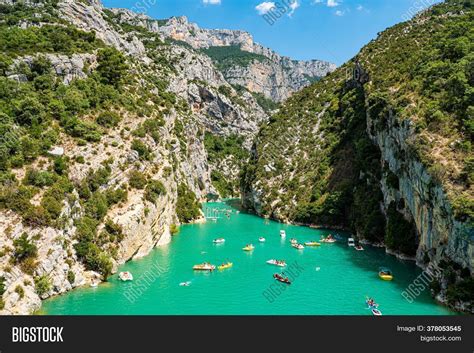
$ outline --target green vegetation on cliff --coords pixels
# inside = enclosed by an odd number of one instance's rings
[[[472,6],[470,2],[448,1],[435,7],[409,22],[394,26],[380,34],[379,38],[366,46],[356,58],[325,78],[291,97],[262,129],[257,139],[252,161],[244,170],[242,184],[248,206],[257,208],[263,215],[306,223],[347,228],[372,241],[385,241],[389,247],[413,255],[417,249],[418,241],[411,221],[402,214],[406,206],[403,201],[392,205],[385,216],[381,210],[382,198],[381,183],[384,179],[396,191],[399,187],[398,177],[381,160],[380,151],[367,132],[367,120],[374,120],[371,135],[390,129],[387,122],[393,118],[395,127],[399,127],[409,118],[414,128],[406,155],[395,156],[404,161],[412,159],[421,161],[432,176],[432,186],[441,185],[447,192],[457,218],[465,222],[472,220],[474,205],[472,154],[471,150],[473,118],[474,60],[473,51],[474,35]],[[261,204],[254,205],[249,202],[251,192],[257,192],[261,199]],[[360,62],[358,72],[363,75],[353,79],[352,72],[356,66],[356,61]],[[370,80],[363,81],[365,73],[360,68],[369,72]]]
[[[210,47],[206,49],[202,49],[202,52],[208,56],[214,61],[217,68],[221,71],[225,71],[236,66],[245,67],[256,61],[259,62],[264,62],[268,60],[265,56],[248,52],[241,49],[241,47],[237,45],[230,46],[216,46]]]
[[[201,206],[199,202],[196,197],[195,193],[191,190],[184,184],[180,184],[178,187],[178,198],[177,202],[176,211],[179,221],[183,223],[187,223],[197,219],[201,216]]]

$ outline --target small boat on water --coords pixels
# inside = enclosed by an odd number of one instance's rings
[[[265,263],[272,265],[280,267],[284,267],[286,266],[286,262],[284,260],[280,260],[273,259],[269,260]]]
[[[305,242],[304,245],[310,247],[316,247],[322,245],[318,242],[312,241],[308,242]]]
[[[125,282],[128,281],[133,281],[133,276],[130,272],[126,271],[127,272],[120,272],[119,274],[119,278],[120,280]]]
[[[383,267],[382,266],[379,270],[379,277],[383,280],[388,281],[392,281],[393,279],[393,274],[391,270],[387,268]]]
[[[245,251],[252,251],[254,250],[254,246],[251,244],[246,245],[243,249]]]
[[[187,287],[191,285],[191,282],[189,281],[185,282],[182,282],[178,285],[181,286]]]
[[[300,244],[292,244],[292,247],[296,249],[300,250],[304,249],[304,245]]]
[[[336,240],[330,233],[327,237],[323,237],[320,241],[322,243],[335,243],[336,241]]]
[[[366,299],[366,303],[369,309],[376,308],[378,308],[379,304],[376,303],[374,299],[370,298],[367,297]]]
[[[198,271],[214,271],[216,268],[216,266],[209,263],[203,263],[201,264],[200,264],[193,266],[193,270]]]
[[[348,246],[351,247],[355,247],[355,242],[354,238],[349,238],[348,241]]]
[[[218,239],[214,239],[213,242],[215,244],[220,244],[225,243],[225,239],[223,238],[216,238]]]
[[[260,237],[259,240],[259,242],[263,243],[264,242],[267,240],[263,237]]]
[[[297,239],[292,238],[291,240],[290,238],[290,243],[293,244],[298,244],[298,243]]]
[[[291,283],[288,277],[284,277],[279,274],[275,274],[273,275],[274,279],[275,279],[280,282],[286,284],[290,285]]]
[[[233,263],[231,262],[226,262],[228,263],[224,263],[218,266],[218,270],[224,270],[232,267],[233,265]]]
[[[282,238],[286,237],[286,232],[284,230],[280,230],[280,235]]]
[[[373,309],[371,310],[374,316],[382,316],[382,312],[379,310],[375,308],[371,308]]]
[[[360,245],[358,245],[353,248],[357,251],[364,251],[364,248]]]
[[[92,283],[91,281],[90,287],[95,288],[99,287],[98,286],[98,282],[93,281]]]

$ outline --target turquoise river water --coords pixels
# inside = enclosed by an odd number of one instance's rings
[[[372,315],[365,304],[365,296],[371,296],[378,302],[384,315],[444,315],[452,313],[435,302],[426,290],[412,303],[407,302],[400,293],[422,272],[411,262],[401,261],[379,249],[366,246],[364,251],[357,251],[347,246],[347,234],[332,232],[341,240],[334,244],[323,244],[319,247],[296,250],[289,245],[290,238],[296,238],[301,242],[317,240],[331,232],[304,227],[284,225],[244,213],[237,213],[234,207],[229,219],[221,213],[221,218],[204,224],[184,225],[168,246],[158,248],[145,258],[122,265],[119,271],[130,271],[134,277],[134,282],[120,282],[116,275],[96,288],[84,287],[45,301],[41,313],[49,315],[234,315]],[[266,261],[273,258],[286,260],[288,265],[294,264],[292,272],[287,275],[294,281],[291,285],[283,285],[271,278],[274,273],[281,273],[281,268],[268,265]],[[193,271],[192,266],[206,261],[218,265],[228,260],[233,262],[233,267],[227,270],[202,273]],[[382,266],[388,267],[394,272],[394,280],[389,283],[378,278],[378,268]],[[208,203],[203,206],[204,210],[212,208],[232,209],[228,203]],[[248,243],[254,244],[255,248],[253,252],[245,252],[241,249]],[[221,245],[214,245],[212,239],[224,237],[227,241]],[[278,233],[283,228],[288,236],[283,240]],[[267,238],[265,244],[258,241],[260,236]],[[188,282],[190,286],[180,286],[181,282]]]

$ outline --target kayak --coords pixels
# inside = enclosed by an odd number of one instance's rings
[[[259,240],[259,242],[263,242],[262,243],[266,241],[267,240],[263,237],[260,237]]]
[[[355,250],[358,251],[364,251],[364,248],[362,246],[358,245],[359,246],[355,246]]]
[[[245,251],[252,251],[254,250],[254,246],[252,245],[248,245],[242,249]]]
[[[191,282],[189,281],[185,282],[182,282],[178,285],[182,286],[186,286],[184,287],[190,286]]]
[[[269,260],[265,263],[272,265],[280,267],[284,267],[286,266],[286,262],[284,260],[280,260],[273,259]]]
[[[313,241],[309,242],[305,242],[304,244],[305,246],[314,247],[322,245],[318,242]]]
[[[229,262],[227,263],[225,263],[219,266],[218,267],[219,270],[224,270],[232,267],[233,265],[233,263]]]
[[[278,281],[282,283],[290,285],[291,283],[288,277],[284,277],[278,274],[274,274],[273,277]]]
[[[215,270],[216,266],[208,263],[202,263],[204,264],[200,264],[193,266],[193,270],[200,271],[211,271]]]
[[[382,312],[379,310],[375,308],[371,308],[373,309],[371,310],[374,316],[382,316]]]
[[[225,239],[223,238],[216,238],[218,239],[214,239],[213,242],[213,243],[218,244],[224,243],[225,241]]]
[[[393,276],[389,274],[379,273],[379,276],[382,280],[387,281],[391,281],[393,280]]]
[[[296,249],[300,250],[304,249],[304,245],[300,244],[292,244],[292,247]]]
[[[379,269],[379,277],[383,280],[388,281],[392,281],[393,279],[393,275],[391,270],[387,268],[383,267],[382,267],[380,268]]]

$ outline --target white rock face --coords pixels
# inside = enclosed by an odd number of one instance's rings
[[[9,70],[10,71],[7,75],[8,78],[21,82],[26,82],[27,78],[24,74],[20,74],[15,71],[17,66],[21,63],[24,63],[31,67],[34,60],[41,56],[51,62],[51,67],[56,76],[62,79],[62,82],[67,85],[74,79],[83,79],[87,77],[88,73],[97,66],[97,58],[95,54],[73,54],[70,56],[58,54],[53,54],[45,53],[47,54],[33,55],[28,55],[15,59]]]
[[[455,219],[450,203],[442,187],[435,185],[425,166],[415,159],[408,157],[410,148],[408,144],[414,134],[414,128],[408,119],[401,123],[395,123],[395,117],[390,115],[385,129],[380,130],[375,128],[377,117],[368,117],[368,132],[373,134],[372,138],[380,148],[383,159],[391,170],[399,179],[400,189],[392,189],[384,179],[382,183],[382,189],[384,196],[384,205],[387,209],[392,201],[404,200],[406,215],[413,221],[416,226],[420,242],[417,254],[417,260],[420,265],[424,263],[425,254],[427,254],[432,262],[437,264],[443,259],[450,258],[465,268],[474,270],[474,236],[472,228],[468,224],[460,222]]]
[[[211,170],[204,145],[204,131],[211,131],[222,136],[237,134],[245,138],[245,145],[248,149],[260,123],[268,117],[249,92],[239,97],[225,78],[213,65],[209,57],[179,45],[169,45],[160,53],[173,62],[175,68],[168,90],[189,104],[190,110],[182,137],[178,137],[174,129],[178,121],[185,119],[174,110],[164,114],[165,126],[159,129],[160,144],[148,137],[142,139],[154,153],[154,159],[150,161],[141,161],[136,151],[131,151],[132,133],[147,118],[120,111],[122,118],[119,126],[105,134],[99,143],[81,146],[69,136],[61,135],[57,148],[51,153],[70,158],[69,179],[76,184],[84,179],[90,171],[97,171],[112,155],[111,176],[107,184],[102,186],[102,190],[116,188],[128,183],[129,174],[134,168],[163,183],[167,192],[154,203],[144,200],[144,190],[128,189],[128,200],[123,204],[115,205],[108,210],[106,217],[122,227],[124,238],[117,246],[113,262],[113,270],[127,261],[145,256],[155,247],[169,243],[171,239],[170,226],[179,223],[176,214],[177,190],[179,184],[184,183],[194,192],[199,200],[204,200],[207,194],[216,192],[211,183]],[[79,201],[78,193],[74,190],[73,197],[64,202],[61,216],[64,221],[59,228],[39,227],[33,228],[24,226],[20,217],[10,211],[0,210],[0,249],[7,249],[6,254],[0,258],[0,276],[6,277],[5,307],[0,314],[29,314],[40,309],[41,300],[100,280],[100,274],[85,269],[83,264],[78,260],[74,247],[77,242],[75,221],[82,217],[84,212]],[[143,43],[136,37],[118,32],[105,18],[104,10],[99,1],[80,2],[67,0],[59,3],[61,17],[84,31],[93,31],[107,44],[115,47],[132,57],[131,62],[137,63],[132,69],[132,74],[137,67],[149,74],[153,74]],[[52,70],[65,85],[88,76],[97,66],[96,53],[70,55],[43,54],[51,63]],[[13,240],[27,233],[29,239],[34,239],[38,250],[34,272],[30,275],[26,274],[19,264],[10,265],[13,254]],[[12,66],[10,78],[23,82],[28,80],[14,71],[20,62],[30,65],[37,55],[19,57]],[[50,279],[51,289],[40,296],[35,291],[34,278],[45,276]],[[234,178],[238,172],[230,159],[224,163],[223,172]],[[140,19],[157,30],[157,23],[123,10],[122,13]],[[25,174],[24,169],[14,170],[20,181]],[[38,205],[42,196],[41,192],[31,201]],[[84,158],[85,164],[74,162],[75,156]],[[223,86],[230,92],[230,97],[222,93]],[[101,223],[98,233],[104,228]]]
[[[126,38],[115,31],[105,19],[103,15],[103,7],[99,0],[89,0],[90,5],[88,6],[82,2],[71,0],[64,0],[59,3],[60,14],[63,18],[78,28],[88,31],[94,31],[99,39],[103,40],[105,43],[125,52],[126,53],[138,57],[145,56],[145,49],[142,42],[135,36],[132,37],[130,41]]]
[[[165,37],[185,42],[197,50],[217,46],[240,46],[241,50],[265,56],[268,60],[263,63],[255,61],[246,67],[236,66],[223,73],[229,83],[243,86],[252,92],[263,94],[267,97],[279,102],[285,100],[293,93],[310,84],[312,79],[322,77],[336,69],[336,65],[321,60],[303,61],[293,60],[287,57],[281,56],[270,49],[254,42],[252,35],[245,31],[218,29],[203,29],[194,23],[190,23],[186,17],[172,17],[163,25],[143,15],[138,15],[128,10],[118,9],[113,9],[114,13],[120,17],[120,21],[139,26],[144,27],[153,32],[159,33]]]

